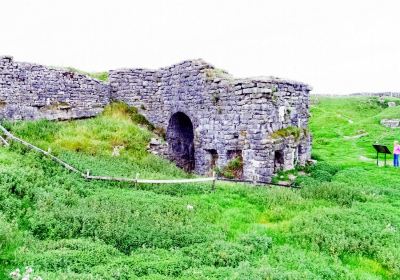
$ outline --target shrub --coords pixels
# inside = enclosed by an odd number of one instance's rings
[[[236,267],[241,261],[246,260],[250,257],[252,247],[231,242],[220,240],[216,240],[216,241],[209,243],[195,245],[183,249],[189,257],[190,256],[197,265],[203,265],[219,267],[226,267],[224,266]]]
[[[160,275],[174,277],[178,276],[191,265],[191,261],[189,257],[186,256],[179,250],[170,249],[172,250],[146,248],[142,248],[135,251],[129,256],[119,258],[104,265],[99,266],[93,271],[96,275],[100,275],[104,279],[110,279],[114,278],[123,279],[130,279],[142,277],[150,275]]]
[[[256,253],[261,255],[266,254],[271,247],[272,245],[272,238],[264,235],[261,233],[256,232],[253,232],[242,235],[239,240],[239,243],[250,247],[251,252]]]
[[[364,202],[367,200],[366,195],[351,187],[346,184],[338,182],[321,182],[323,183],[312,184],[306,185],[304,184],[300,194],[305,198],[312,199],[325,199],[339,204],[345,206],[351,206],[355,201]]]
[[[317,181],[324,182],[330,182],[332,180],[332,176],[328,171],[324,170],[320,170],[316,169],[318,170],[313,170],[311,173],[311,177],[317,180]]]
[[[12,247],[16,237],[16,227],[15,225],[8,222],[7,221],[5,216],[1,213],[0,214],[0,257],[8,251]],[[1,264],[1,259],[0,262]]]
[[[320,252],[318,253],[302,249],[288,244],[274,246],[274,247],[268,255],[264,256],[260,262],[269,266],[262,265],[264,269],[259,269],[259,272],[265,273],[268,277],[258,279],[357,279],[354,274],[351,273],[348,268],[343,265],[340,259],[330,256]]]
[[[317,171],[324,171],[328,173],[333,176],[334,175],[339,171],[340,171],[340,168],[338,166],[330,164],[324,161],[321,161],[316,164],[310,167],[310,171],[311,173]]]
[[[304,215],[296,218],[290,226],[290,232],[288,238],[293,239],[296,243],[314,250],[324,251],[333,256],[341,256],[351,254],[375,258],[384,266],[388,267],[396,276],[400,276],[400,265],[393,260],[399,256],[400,246],[400,236],[396,233],[397,227],[400,223],[398,216],[398,210],[391,206],[385,206],[374,204],[364,204],[354,208],[348,209],[338,208],[320,209],[310,214]]]
[[[30,220],[30,229],[35,236],[41,239],[50,238],[54,239],[84,237],[97,238],[125,253],[129,253],[133,250],[142,246],[163,248],[182,247],[206,241],[214,236],[212,232],[212,226],[204,227],[200,218],[186,210],[186,203],[180,199],[167,197],[141,191],[133,193],[120,190],[115,191],[105,191],[100,195],[93,196],[80,200],[76,206],[72,208],[62,204],[42,207],[36,211]]]
[[[303,188],[309,186],[313,187],[318,185],[320,183],[317,180],[309,176],[299,176],[295,178],[294,185]]]
[[[227,165],[221,169],[216,169],[217,174],[229,179],[239,179],[242,177],[243,169],[243,160],[241,156],[238,156],[233,159],[229,161]]]
[[[25,248],[21,250],[18,255],[19,261],[34,264],[35,269],[55,272],[68,270],[76,273],[87,272],[91,270],[94,266],[108,263],[112,259],[122,255],[118,250],[100,241],[87,240],[83,239],[71,239],[69,240],[48,241],[36,242],[28,250]]]

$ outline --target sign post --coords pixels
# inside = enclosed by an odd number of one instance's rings
[[[379,165],[379,153],[383,153],[384,155],[384,164],[386,167],[386,156],[387,154],[391,154],[391,153],[387,146],[376,144],[373,145],[373,146],[375,149],[377,153],[377,165]]]

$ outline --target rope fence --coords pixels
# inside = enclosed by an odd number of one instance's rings
[[[213,177],[202,178],[186,179],[139,179],[139,174],[137,174],[135,178],[113,177],[109,176],[92,176],[88,170],[86,173],[82,172],[76,168],[53,155],[49,152],[42,149],[19,138],[10,133],[7,129],[0,125],[0,129],[8,138],[34,150],[39,153],[43,154],[59,164],[68,170],[78,174],[82,177],[88,180],[101,180],[110,181],[127,182],[137,184],[172,184],[189,183],[212,182],[212,190],[215,191],[215,183],[217,179],[214,172]],[[0,141],[4,143],[4,145],[9,146],[9,144],[0,134]]]
[[[11,133],[5,128],[0,124],[0,129],[8,138],[34,150],[39,153],[43,154],[59,164],[65,168],[70,171],[78,174],[82,177],[88,180],[95,180],[112,181],[125,182],[137,184],[170,184],[193,183],[208,182],[212,182],[212,190],[215,191],[215,184],[217,180],[222,181],[241,183],[247,183],[261,185],[272,185],[291,188],[299,188],[292,184],[288,185],[285,185],[273,183],[269,183],[257,181],[245,180],[229,179],[217,177],[214,171],[212,177],[201,178],[187,179],[140,179],[137,173],[135,178],[118,177],[106,176],[95,176],[91,175],[89,170],[85,173],[79,170],[71,165],[51,154],[50,151],[46,151],[15,136]],[[0,140],[5,146],[9,146],[7,140],[0,135]]]
[[[300,189],[300,187],[293,184],[294,183],[288,184],[281,184],[270,182],[268,183],[263,181],[251,180],[234,179],[230,179],[222,177],[217,177],[218,182],[219,181],[223,181],[235,183],[246,183],[254,185],[263,185],[278,186],[283,187],[296,189]]]

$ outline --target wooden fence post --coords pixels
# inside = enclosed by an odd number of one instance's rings
[[[139,173],[136,173],[135,182],[135,188],[137,188],[137,184],[139,175]]]
[[[212,188],[213,193],[215,191],[216,177],[216,173],[217,172],[213,171],[213,175]]]
[[[253,179],[252,182],[255,186],[256,182],[257,184],[257,180],[256,177],[257,179],[256,175],[253,175]]]
[[[7,139],[3,138],[0,134],[0,139],[2,143],[6,146],[9,146],[9,143],[5,140]]]

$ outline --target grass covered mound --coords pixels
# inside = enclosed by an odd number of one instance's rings
[[[147,152],[147,145],[153,133],[149,130],[154,128],[142,115],[138,114],[137,110],[122,103],[113,103],[105,109],[101,115],[92,119],[58,122],[44,120],[32,122],[26,122],[6,123],[5,126],[14,131],[17,136],[45,150],[50,149],[51,152],[80,170],[84,171],[90,170],[92,175],[109,175],[135,177],[138,172],[141,178],[167,178],[188,176],[172,164]],[[116,147],[119,151],[119,157],[113,156],[113,152]]]
[[[0,279],[8,279],[9,272],[29,266],[44,279],[393,279],[400,278],[400,171],[391,167],[375,167],[371,143],[378,139],[381,143],[390,145],[400,132],[379,126],[378,117],[388,109],[367,98],[321,98],[312,109],[311,129],[314,139],[314,157],[319,159],[318,164],[306,169],[308,175],[298,177],[296,183],[303,188],[297,190],[275,187],[259,187],[218,182],[216,192],[210,192],[210,184],[151,186],[86,180],[63,169],[55,163],[17,144],[12,144],[11,148],[0,148]],[[97,118],[65,122],[51,122],[47,121],[7,123],[7,127],[15,134],[55,154],[82,170],[88,169],[95,175],[134,176],[139,172],[143,178],[179,178],[187,175],[170,163],[147,153],[146,146],[152,135],[151,128],[136,111],[123,104],[112,104]],[[344,136],[355,135],[360,129],[369,135],[345,140]],[[115,146],[123,146],[118,157],[111,156]]]

